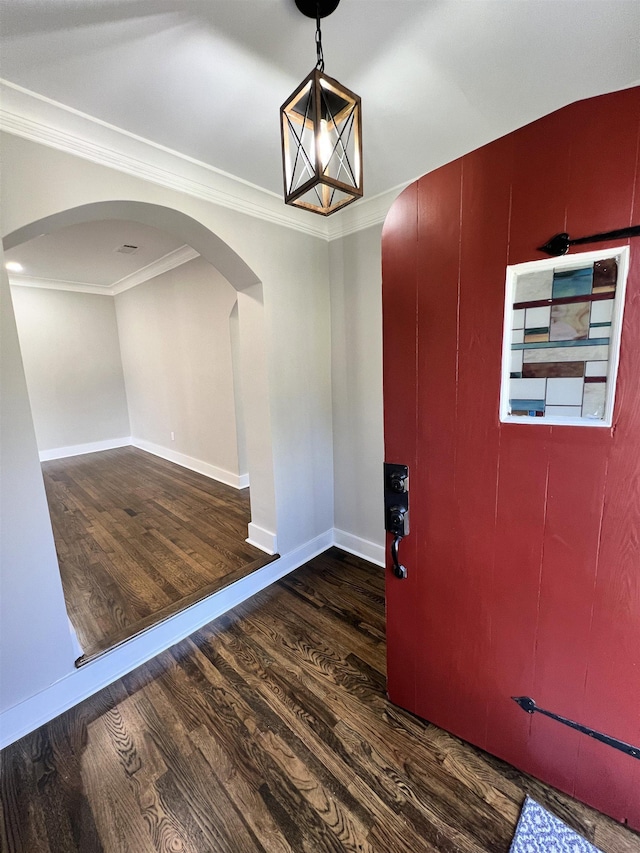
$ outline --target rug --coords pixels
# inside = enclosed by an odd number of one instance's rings
[[[509,853],[603,853],[601,851],[532,799],[526,797]]]

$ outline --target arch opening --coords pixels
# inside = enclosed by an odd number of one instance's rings
[[[235,416],[245,415],[241,433],[251,489],[251,508],[246,541],[270,555],[275,554],[277,538],[271,440],[266,340],[262,286],[257,276],[238,254],[214,233],[196,220],[177,210],[137,201],[115,200],[90,204],[65,210],[26,225],[7,235],[3,240],[4,248],[8,252],[43,234],[49,234],[70,226],[112,220],[123,220],[137,222],[168,233],[195,251],[235,293],[232,309],[227,311],[226,318],[231,362],[229,381],[235,394],[242,394],[241,399],[235,399]]]

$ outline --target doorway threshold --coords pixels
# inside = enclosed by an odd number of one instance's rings
[[[212,595],[217,593],[280,558],[280,554],[268,555],[264,553],[261,557],[228,573],[224,576],[155,612],[133,624],[127,626],[107,639],[91,644],[75,662],[76,668],[80,668],[92,662],[134,638],[139,636],[163,622]]]

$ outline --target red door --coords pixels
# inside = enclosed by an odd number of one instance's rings
[[[393,205],[383,231],[385,460],[409,466],[411,532],[400,545],[400,559],[409,572],[405,581],[395,578],[388,563],[388,689],[392,701],[634,827],[640,829],[640,761],[540,715],[527,715],[510,697],[527,695],[539,706],[630,743],[640,745],[640,238],[632,241],[613,429],[499,423],[498,411],[506,265],[543,258],[535,248],[562,230],[577,237],[640,223],[638,159],[640,88],[573,104],[429,174],[410,186]]]

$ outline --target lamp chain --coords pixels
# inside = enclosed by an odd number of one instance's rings
[[[318,1],[316,7],[316,29],[315,38],[317,54],[317,59],[316,68],[323,73],[325,67],[323,54],[321,29],[320,4]]]

